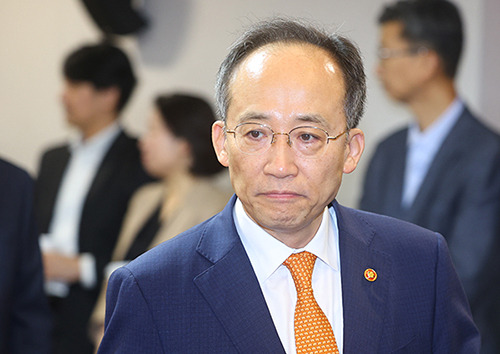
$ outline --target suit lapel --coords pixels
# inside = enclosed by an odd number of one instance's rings
[[[54,211],[56,201],[64,174],[70,158],[70,153],[68,145],[56,150],[47,165],[47,166],[42,165],[42,169],[38,177],[37,184],[37,209],[40,229],[42,233],[48,232]]]
[[[61,150],[59,155],[57,159],[55,159],[56,163],[54,164],[54,168],[51,172],[54,180],[54,182],[52,186],[56,189],[53,194],[57,194],[58,188],[60,187],[63,176],[70,159],[70,152],[68,147],[66,147]]]
[[[251,264],[236,231],[232,215],[235,198],[234,196],[220,215],[211,223],[202,237],[197,251],[214,264],[193,280],[209,304],[237,348],[239,352],[266,353],[284,353],[284,351]]]
[[[408,131],[407,129],[401,132],[400,132],[392,148],[394,152],[391,156],[390,166],[389,170],[392,172],[385,177],[388,181],[386,190],[387,206],[388,210],[384,212],[385,214],[392,215],[402,218],[404,218],[401,208],[402,195],[403,191],[403,186],[406,164],[406,150]]]
[[[103,195],[99,192],[103,190],[108,182],[113,179],[113,174],[116,170],[115,165],[117,162],[116,156],[118,155],[124,142],[126,138],[125,134],[121,131],[120,133],[112,144],[108,151],[105,155],[98,169],[95,177],[89,190],[86,202],[84,203],[87,205],[89,200],[90,200],[96,195]]]
[[[375,352],[383,325],[384,313],[387,306],[389,283],[391,276],[391,262],[389,256],[375,249],[372,245],[372,240],[375,236],[374,230],[367,224],[356,216],[356,212],[334,203],[338,220],[341,265],[344,323],[344,353],[350,353],[363,352],[370,348]],[[372,269],[378,274],[375,281],[366,280],[364,273],[366,269]]]
[[[456,167],[457,162],[455,157],[460,155],[463,148],[463,142],[469,133],[467,126],[467,118],[471,113],[465,108],[463,112],[448,135],[443,142],[442,145],[436,154],[421,185],[421,187],[410,210],[410,215],[409,220],[418,224],[422,213],[426,213],[428,209],[428,204],[430,200],[435,200],[436,190],[436,186],[441,184],[442,176],[447,174],[450,169]]]

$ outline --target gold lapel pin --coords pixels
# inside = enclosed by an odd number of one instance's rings
[[[375,281],[377,279],[377,275],[376,271],[370,268],[369,268],[364,271],[364,275],[365,279],[371,282]]]

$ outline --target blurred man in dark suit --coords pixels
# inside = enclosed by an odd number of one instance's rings
[[[93,348],[87,334],[87,324],[102,283],[103,267],[109,262],[129,199],[137,188],[150,180],[142,168],[136,139],[129,137],[120,126],[118,118],[137,83],[130,62],[123,51],[108,43],[81,47],[69,55],[64,62],[64,74],[65,82],[63,98],[67,121],[78,130],[78,138],[68,144],[53,148],[43,153],[36,188],[36,210],[42,234],[41,242],[45,269],[46,290],[50,296],[55,321],[54,338],[55,353],[91,353]]]
[[[475,321],[483,336],[483,353],[499,353],[500,313],[500,288],[495,261],[498,256],[500,209],[500,138],[479,121],[456,92],[455,79],[463,43],[463,30],[459,12],[455,5],[445,0],[421,1],[400,1],[385,8],[379,19],[381,36],[380,41],[378,74],[388,94],[395,100],[408,106],[414,117],[414,122],[407,127],[391,135],[379,144],[368,168],[360,208],[400,218],[441,233],[447,239],[452,257],[469,299]]]

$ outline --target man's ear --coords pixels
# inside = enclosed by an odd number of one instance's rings
[[[228,153],[226,149],[226,135],[224,131],[224,122],[220,121],[216,121],[212,127],[212,141],[217,157],[219,161],[223,166],[228,167],[229,161]]]
[[[111,87],[102,89],[99,90],[102,98],[102,101],[105,106],[104,110],[108,111],[115,112],[118,110],[118,104],[120,99],[120,95],[121,93],[119,88],[114,86]]]
[[[360,129],[355,128],[349,131],[348,140],[346,148],[346,156],[344,162],[344,166],[343,171],[346,175],[354,171],[362,155],[364,148],[365,143],[364,134]]]
[[[433,50],[427,50],[425,53],[419,54],[418,59],[419,57],[419,64],[422,69],[420,72],[421,77],[426,81],[431,80],[435,78],[444,73],[444,68],[442,64],[442,60],[441,60],[439,55]]]

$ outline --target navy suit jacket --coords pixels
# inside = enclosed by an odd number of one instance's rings
[[[105,353],[285,353],[251,264],[235,228],[232,212],[235,200],[234,196],[223,211],[207,221],[160,245],[114,273],[108,285],[105,334],[98,353]],[[401,221],[345,208],[334,202],[339,230],[344,320],[344,353],[477,353],[479,345],[478,333],[472,320],[466,299],[450,259],[445,241],[440,235]],[[363,274],[366,268],[373,268],[379,275],[374,282],[367,281]]]
[[[26,172],[0,159],[0,353],[10,354],[49,353],[50,343],[50,332],[51,326],[49,309],[43,289],[43,272],[33,211],[33,181]]]
[[[500,273],[497,268],[500,249],[500,138],[476,119],[466,108],[443,143],[432,163],[412,206],[405,210],[401,205],[406,159],[408,129],[398,131],[380,143],[371,161],[365,177],[363,193],[360,205],[361,209],[406,220],[442,234],[447,241],[453,261],[466,291],[475,321],[488,345],[497,347],[484,352],[500,353],[499,335],[500,331]]]
[[[105,155],[92,182],[84,203],[79,227],[78,244],[80,253],[90,253],[95,257],[96,263],[97,286],[92,289],[86,289],[78,283],[73,284],[67,297],[59,300],[52,308],[55,321],[54,335],[55,339],[54,353],[93,353],[93,346],[88,337],[88,321],[98,296],[103,278],[103,268],[109,263],[130,198],[137,188],[151,180],[142,167],[136,139],[130,137],[122,132],[118,136]],[[46,151],[43,155],[36,184],[35,209],[41,233],[48,232],[53,215],[57,196],[70,156],[68,144]]]

